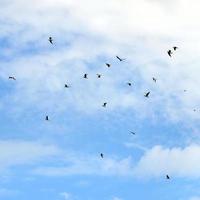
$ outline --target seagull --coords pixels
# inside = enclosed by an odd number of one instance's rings
[[[106,101],[102,106],[104,107],[108,106],[107,105]]]
[[[157,79],[153,77],[154,78],[152,78],[155,83],[157,81]]]
[[[100,154],[101,158],[103,158],[104,157],[103,153]]]
[[[87,79],[88,79],[87,75],[89,74],[84,74],[84,78]]]
[[[49,41],[52,45],[53,44],[53,40],[52,37],[49,37]]]
[[[127,84],[130,86],[132,86],[132,83],[128,82]]]
[[[46,121],[49,121],[49,117],[47,115],[45,118]]]
[[[100,78],[101,78],[101,74],[97,74],[97,77]]]
[[[111,64],[107,63],[106,64],[107,67],[111,67]]]
[[[175,46],[173,47],[174,51],[175,51],[179,48]]]
[[[123,59],[118,56],[115,57],[121,62],[125,60],[126,59]]]
[[[65,85],[64,87],[66,88],[69,88],[70,86],[66,84]]]
[[[166,175],[166,179],[170,180],[168,179],[170,179],[169,175]]]
[[[12,76],[10,76],[9,79],[16,80],[16,78]]]
[[[148,98],[150,94],[150,92],[147,92],[144,96]]]
[[[131,134],[135,135],[135,132],[130,131]]]
[[[171,50],[167,50],[169,51],[167,52],[170,57],[172,56],[172,51]]]

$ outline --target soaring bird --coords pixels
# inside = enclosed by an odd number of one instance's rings
[[[97,77],[100,78],[101,78],[101,74],[97,74]]]
[[[150,92],[147,92],[144,96],[148,98],[150,94]]]
[[[105,104],[104,102],[102,106],[104,107],[108,106],[107,105],[106,101]]]
[[[174,51],[175,51],[179,48],[175,46],[173,47]]]
[[[125,60],[126,59],[123,59],[118,56],[115,57],[121,62]]]
[[[172,56],[172,51],[171,50],[167,50],[169,51],[167,52],[170,57]]]
[[[12,76],[10,76],[9,79],[16,80],[16,78]]]
[[[87,78],[88,74],[84,74],[84,78],[87,79],[88,79],[88,76]]]
[[[49,41],[52,45],[53,43],[53,38],[51,37],[49,37]]]
[[[107,67],[111,67],[111,64],[107,63],[106,64]]]
[[[155,83],[157,81],[157,79],[153,77],[154,78],[152,78]]]
[[[170,180],[168,179],[170,179],[169,175],[166,175],[166,179]]]
[[[100,154],[101,158],[103,158],[104,157],[103,153]]]
[[[127,84],[130,86],[132,86],[132,83],[128,82]]]
[[[70,86],[66,84],[65,85],[64,87],[66,88],[69,88]]]
[[[49,121],[49,117],[47,115],[45,118],[46,121]]]
[[[131,134],[135,135],[135,132],[130,131]]]

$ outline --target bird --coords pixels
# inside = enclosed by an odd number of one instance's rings
[[[126,59],[123,59],[118,56],[115,57],[121,62],[125,60]]]
[[[65,85],[64,87],[66,88],[69,88],[70,86],[66,84]]]
[[[49,117],[47,115],[45,118],[46,121],[49,121]]]
[[[168,179],[170,179],[169,175],[166,175],[166,179],[170,180]]]
[[[52,37],[49,37],[49,41],[52,45],[53,44],[53,40]]]
[[[179,48],[175,46],[173,47],[174,51],[175,51]]]
[[[167,50],[169,51],[167,52],[170,57],[172,56],[172,51],[171,50]]]
[[[104,157],[103,153],[100,154],[101,158],[103,158]]]
[[[106,64],[107,67],[111,67],[111,64],[107,63]]]
[[[147,92],[144,96],[148,98],[150,94],[150,92]]]
[[[10,76],[9,79],[16,80],[16,78],[12,76]]]
[[[88,79],[88,76],[87,78],[88,74],[84,74],[84,78],[87,79]]]
[[[195,109],[192,111],[196,112],[196,109]]]
[[[155,83],[157,81],[157,79],[153,77],[154,78],[152,78]]]
[[[131,134],[135,135],[135,132],[130,131]]]
[[[127,84],[130,86],[132,86],[132,83],[128,82]]]
[[[97,74],[97,77],[100,78],[101,78],[101,74]]]
[[[185,92],[187,92],[186,88],[184,91]]]
[[[107,105],[106,101],[105,104],[104,102],[102,106],[104,107],[108,106]]]

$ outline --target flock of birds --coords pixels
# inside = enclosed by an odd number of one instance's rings
[[[168,57],[172,57],[173,53],[179,48],[176,46],[172,47],[173,50],[171,50],[171,49],[167,51],[167,54],[170,56]],[[121,58],[118,56],[116,56],[116,60],[117,59],[120,61],[118,62],[122,62],[126,60],[125,58]],[[52,37],[49,37],[48,41],[53,45],[54,44],[53,41],[54,41]],[[150,92],[151,91],[149,91],[144,94],[144,97],[149,98]],[[13,76],[9,76],[9,79],[11,79],[15,81],[16,81],[16,78]],[[110,68],[112,65],[109,63],[105,63],[108,68]],[[107,106],[107,102],[104,102],[102,106],[103,107],[105,108]],[[83,78],[88,79],[88,74],[84,74]],[[45,118],[46,121],[49,121],[50,119],[48,115]],[[104,157],[104,154],[102,153],[101,152],[100,156],[103,160]],[[97,76],[97,78],[101,78],[102,75],[100,74],[96,74]],[[156,84],[157,80],[155,77],[154,77],[152,79]],[[132,86],[132,83],[130,82],[127,83],[128,86]],[[64,86],[65,88],[69,88],[70,86],[66,84]],[[166,179],[170,179],[169,175],[167,173],[166,178]],[[135,135],[137,133],[130,131],[131,134]],[[183,91],[186,92],[186,90]],[[194,111],[196,111],[195,108]]]

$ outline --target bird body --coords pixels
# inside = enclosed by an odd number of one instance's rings
[[[130,131],[131,134],[135,135],[135,132]]]
[[[103,158],[104,157],[103,153],[100,154],[101,158]]]
[[[49,121],[49,117],[47,115],[45,118],[46,121]]]
[[[157,79],[153,77],[154,78],[152,78],[155,83],[157,81]]]
[[[175,51],[179,48],[175,46],[173,47],[174,51]]]
[[[101,74],[97,74],[97,77],[100,78],[101,78]]]
[[[102,106],[104,107],[108,106],[107,105],[106,101]]]
[[[125,60],[126,59],[123,59],[118,56],[115,57],[121,62]]]
[[[111,67],[111,64],[107,63],[106,64],[107,67]]]
[[[53,44],[53,40],[52,37],[49,37],[49,41],[52,45]]]
[[[9,79],[16,80],[16,78],[12,76],[10,76]]]
[[[149,97],[150,93],[151,92],[148,92],[144,95],[147,99]]]
[[[168,179],[170,179],[169,175],[166,175],[166,179],[170,180]]]
[[[84,78],[87,79],[88,79],[88,76],[87,78],[88,74],[84,74]]]
[[[171,50],[167,50],[169,51],[167,52],[170,57],[172,57],[172,51]]]
[[[132,83],[128,82],[127,84],[130,86],[132,86]]]
[[[69,88],[70,86],[66,84],[65,83],[65,88]]]

